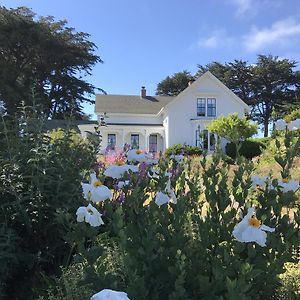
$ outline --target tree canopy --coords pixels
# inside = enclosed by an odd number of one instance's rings
[[[243,141],[249,138],[257,132],[257,125],[252,123],[245,118],[239,118],[237,113],[228,115],[227,117],[222,116],[217,119],[213,121],[209,124],[208,128],[211,132],[215,133],[219,136],[224,138],[231,142],[237,144],[241,141]]]
[[[191,73],[185,70],[184,71],[176,73],[172,76],[168,76],[157,85],[156,95],[171,96],[176,96],[188,86],[189,82],[194,80],[194,78],[191,74]]]
[[[82,114],[82,103],[87,102],[94,103],[90,98],[96,87],[86,81],[85,77],[91,74],[92,67],[102,60],[95,53],[96,48],[95,44],[88,40],[89,34],[82,32],[76,32],[74,28],[68,27],[66,21],[55,21],[53,17],[37,17],[30,9],[23,7],[15,9],[8,9],[0,6],[0,99],[1,105],[9,115],[13,115],[21,104],[30,105],[39,105],[47,117],[56,118],[63,118],[71,115],[80,118]]]

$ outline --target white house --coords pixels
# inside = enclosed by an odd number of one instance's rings
[[[139,96],[123,95],[96,95],[96,99],[95,112],[98,116],[98,123],[100,119],[105,113],[108,118],[106,119],[107,127],[100,128],[103,139],[102,144],[103,150],[108,146],[113,149],[123,148],[125,143],[137,148],[152,152],[163,151],[174,144],[186,144],[201,147],[209,151],[213,151],[215,146],[215,136],[207,130],[208,123],[222,115],[226,116],[231,113],[237,113],[241,118],[249,111],[249,107],[237,96],[210,72],[206,72],[177,96],[173,97],[167,96],[147,96],[145,88],[143,86]],[[92,125],[79,125],[81,132],[93,131]]]

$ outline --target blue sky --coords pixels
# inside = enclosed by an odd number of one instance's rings
[[[300,61],[300,0],[211,0],[207,1],[195,0],[80,0],[5,0],[0,3],[8,8],[20,6],[28,6],[39,15],[53,15],[56,20],[66,19],[69,25],[73,27],[78,31],[83,31],[91,34],[91,39],[98,47],[97,52],[104,62],[93,69],[93,74],[88,80],[95,85],[102,88],[109,94],[138,94],[142,85],[146,86],[147,94],[154,95],[157,84],[167,76],[186,69],[194,73],[197,69],[197,64],[206,64],[214,61],[229,62],[235,59],[244,59],[251,63],[255,62],[257,54],[269,54]],[[93,107],[86,106],[85,110],[88,114],[93,112]]]

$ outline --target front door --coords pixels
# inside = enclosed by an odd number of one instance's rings
[[[149,152],[155,153],[156,151],[157,153],[157,135],[155,134],[151,134],[149,137]]]

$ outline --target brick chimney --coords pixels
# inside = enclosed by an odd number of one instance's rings
[[[147,97],[146,96],[146,90],[144,86],[141,87],[140,96],[143,98]]]

